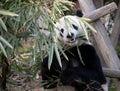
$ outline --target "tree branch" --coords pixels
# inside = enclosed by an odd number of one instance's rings
[[[93,21],[94,21],[100,18],[101,17],[106,15],[116,10],[117,9],[117,5],[113,2],[114,3],[111,3],[107,5],[92,11],[90,11],[90,12],[85,14],[84,17],[89,18]]]
[[[113,69],[107,68],[103,68],[103,71],[106,77],[115,78],[119,78],[120,80],[120,70]]]

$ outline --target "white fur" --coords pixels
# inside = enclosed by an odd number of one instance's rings
[[[108,91],[108,84],[106,83],[107,84],[103,84],[101,85],[104,91]]]
[[[58,38],[60,40],[64,43],[68,44],[69,45],[74,45],[78,44],[78,39],[75,40],[77,41],[73,41],[73,43],[71,40],[70,44],[68,41],[70,41],[66,36],[72,32],[73,34],[74,32],[75,38],[78,34],[82,33],[83,35],[84,31],[83,32],[82,28],[79,21],[79,17],[78,16],[74,16],[68,15],[69,16],[65,16],[59,19],[59,20],[55,25],[55,31]],[[59,30],[63,28],[64,30],[63,37],[60,36],[60,32],[62,32]],[[78,27],[78,30],[75,30],[72,25],[73,24]]]

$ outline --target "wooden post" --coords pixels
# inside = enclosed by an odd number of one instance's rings
[[[108,36],[107,37],[107,33],[104,27],[100,21],[99,19],[98,21],[97,21],[93,23],[97,31],[97,33],[93,33],[92,32],[93,36],[96,46],[100,53],[103,59],[104,63],[105,66],[110,68],[117,69],[119,68],[120,64],[120,62],[115,50],[114,49],[110,40]],[[92,0],[79,0],[79,3],[81,8],[84,12],[85,13],[89,13],[93,11],[94,9],[95,11],[95,7]]]
[[[120,70],[116,70],[107,68],[103,68],[103,71],[106,77],[116,78],[120,79]]]
[[[84,17],[89,18],[93,21],[102,17],[103,16],[104,16],[116,10],[117,9],[117,5],[113,2],[114,3],[111,3],[102,7],[97,9],[90,12],[85,13]]]
[[[99,7],[103,6],[104,2],[104,0],[93,0],[94,3],[96,8],[101,8]]]
[[[120,33],[120,1],[119,3],[119,7],[117,11],[114,24],[111,36],[110,37],[114,47],[116,47]]]

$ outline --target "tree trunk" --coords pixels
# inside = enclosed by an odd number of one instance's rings
[[[102,64],[103,62],[105,66],[113,69],[119,69],[120,65],[120,62],[115,50],[114,47],[113,47],[111,42],[108,36],[107,35],[106,31],[104,27],[100,21],[99,20],[93,23],[96,29],[97,29],[97,33],[92,33],[93,35],[94,42],[96,45],[96,50],[97,48],[100,54],[102,59],[103,59],[102,62]],[[84,12],[88,13],[95,9],[95,7],[92,0],[86,0],[88,1],[83,0],[79,0],[80,5],[82,10],[84,10]],[[120,89],[116,86],[117,87],[117,91],[120,91]],[[119,81],[115,82],[118,83],[118,82]]]
[[[92,11],[88,13],[84,14],[84,17],[89,18],[92,20],[90,21],[94,21],[102,17],[103,16],[104,16],[116,10],[117,9],[117,5],[113,2],[114,3],[111,3],[102,7]]]
[[[111,36],[110,36],[113,46],[116,47],[119,37],[120,33],[120,1],[119,3],[119,7],[117,11],[114,24]]]
[[[99,7],[103,6],[104,3],[103,0],[93,0],[94,3],[96,8],[101,8]]]

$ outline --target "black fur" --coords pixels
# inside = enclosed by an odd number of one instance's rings
[[[78,30],[78,27],[76,25],[72,24],[73,28],[76,30]]]
[[[60,36],[63,37],[63,35],[60,31]]]
[[[82,11],[81,10],[77,10],[76,13],[76,14],[78,17],[82,17],[83,15]]]
[[[44,59],[42,63],[42,78],[45,82],[47,79],[48,83],[48,84],[44,85],[44,88],[53,88],[57,86],[57,79],[60,79],[60,82],[64,85],[70,85],[76,88],[76,91],[103,91],[102,87],[101,89],[101,84],[105,84],[106,82],[106,80],[103,73],[100,61],[98,55],[97,55],[95,50],[93,46],[91,45],[86,44],[82,44],[82,45],[78,47],[79,50],[81,54],[84,65],[81,61],[79,57],[77,47],[74,47],[66,51],[65,52],[69,60],[69,61],[66,60],[63,55],[61,55],[62,65],[63,65],[62,70],[60,67],[58,63],[58,61],[56,57],[55,52],[54,54],[53,61],[50,70],[48,68],[48,56],[45,58]],[[53,84],[48,87],[47,86],[50,82],[51,83]],[[98,89],[100,90],[95,90]],[[86,89],[87,88],[89,89]]]
[[[64,31],[63,27],[60,31],[63,33]]]

